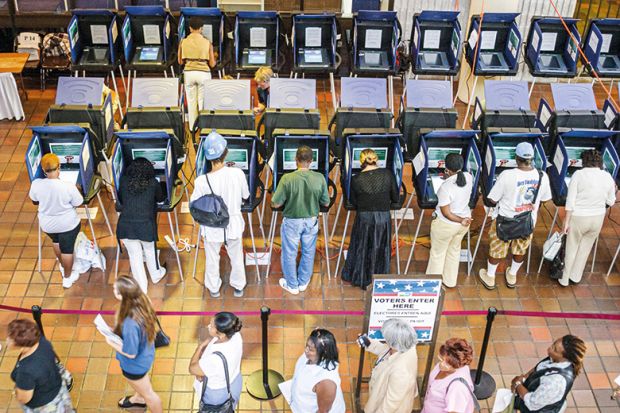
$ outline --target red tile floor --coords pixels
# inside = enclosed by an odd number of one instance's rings
[[[107,259],[108,269],[105,274],[99,271],[86,274],[69,290],[63,290],[48,239],[43,248],[42,273],[37,272],[37,232],[36,209],[28,199],[28,177],[24,165],[24,152],[32,136],[27,126],[42,124],[48,107],[55,98],[53,80],[45,92],[40,92],[33,81],[24,108],[28,118],[25,122],[0,121],[0,281],[0,304],[29,308],[36,303],[46,309],[114,310],[116,304],[111,288],[114,277],[115,240],[109,235],[100,212],[95,221],[95,229]],[[506,387],[513,376],[529,369],[544,355],[552,339],[570,332],[583,338],[588,344],[585,372],[579,376],[569,397],[569,412],[617,412],[619,405],[610,399],[612,381],[620,372],[620,321],[549,318],[532,318],[497,316],[484,369],[494,376],[499,387]],[[620,277],[617,266],[607,279],[604,275],[619,241],[620,212],[613,208],[601,235],[594,273],[585,276],[581,285],[562,288],[548,278],[546,271],[536,274],[542,243],[551,221],[549,204],[540,215],[529,275],[520,275],[517,289],[509,290],[502,283],[495,292],[484,289],[473,275],[467,278],[463,264],[458,287],[445,292],[445,310],[484,310],[491,306],[508,310],[620,313]],[[366,292],[342,283],[338,277],[327,278],[325,258],[318,254],[311,288],[298,296],[285,295],[276,283],[280,275],[279,254],[274,254],[271,276],[257,283],[253,266],[247,268],[248,285],[244,299],[233,299],[231,288],[224,288],[222,298],[212,299],[202,286],[204,259],[200,259],[195,280],[191,275],[193,253],[180,253],[186,280],[181,282],[173,255],[162,240],[162,255],[168,264],[169,274],[160,284],[149,286],[149,294],[158,310],[177,311],[258,311],[262,305],[285,310],[363,310]],[[116,403],[128,390],[112,351],[95,329],[92,315],[43,315],[45,332],[76,379],[72,399],[80,412],[117,411]],[[352,402],[352,382],[357,373],[359,351],[355,339],[362,328],[363,320],[361,316],[272,315],[269,325],[269,366],[290,379],[296,359],[303,350],[306,337],[313,328],[320,326],[333,330],[339,343],[341,361],[340,370],[348,407]],[[162,325],[173,341],[170,347],[158,350],[152,376],[155,388],[162,398],[166,411],[190,411],[197,403],[192,388],[193,378],[187,372],[189,360],[199,340],[206,338],[207,317],[189,316],[162,316]],[[476,351],[480,352],[485,316],[443,316],[440,323],[439,341],[455,335],[470,340]],[[261,367],[260,321],[258,316],[243,316],[245,345],[242,372],[246,376]],[[0,352],[0,411],[21,411],[11,394],[13,385],[9,377],[17,356],[3,348]],[[282,411],[287,409],[281,397],[271,402],[257,402],[244,391],[240,404],[240,411]],[[425,270],[429,245],[429,219],[423,224],[411,275]],[[319,81],[319,97],[323,128],[332,114],[328,82]],[[406,221],[401,233],[401,269],[405,264],[415,229],[413,221]],[[189,214],[179,214],[181,236],[191,238],[194,233]],[[0,338],[5,338],[6,324],[17,317],[30,317],[0,310]],[[342,214],[335,237],[330,244],[330,258],[336,255],[344,220]],[[538,84],[532,97],[534,105],[541,96],[550,94],[550,86]],[[487,237],[485,233],[473,271],[483,266]],[[480,206],[476,209],[473,234],[477,236],[484,212]],[[427,347],[419,346],[419,374],[424,372]],[[103,194],[104,201],[114,226],[113,207],[108,194]],[[129,267],[126,257],[121,257],[120,274],[127,274]],[[160,234],[168,233],[168,223],[163,215],[160,220]],[[490,411],[493,398],[482,402],[483,411]],[[603,100],[602,88],[595,86],[600,106]],[[410,168],[405,181],[411,191]],[[229,267],[223,263],[222,269],[225,279]],[[459,102],[458,107],[463,116],[465,106]],[[335,206],[330,213],[330,222],[334,220]]]

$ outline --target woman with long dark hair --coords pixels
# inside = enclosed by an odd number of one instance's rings
[[[155,351],[154,342],[156,334],[157,317],[150,300],[143,292],[135,280],[129,277],[120,276],[114,284],[114,295],[121,302],[116,314],[114,333],[122,338],[122,344],[106,337],[107,343],[116,350],[122,373],[136,393],[131,396],[127,396],[119,401],[118,406],[125,409],[134,408],[147,408],[154,413],[163,413],[162,401],[153,389],[148,374],[154,362]]]
[[[469,202],[473,186],[473,177],[468,173],[463,171],[464,163],[463,157],[456,153],[449,153],[445,159],[445,178],[440,187],[436,190],[438,201],[431,226],[431,249],[426,274],[442,275],[443,284],[447,287],[455,287],[457,282],[461,245],[462,240],[468,231],[472,220]]]
[[[165,196],[159,183],[155,178],[155,171],[151,162],[144,158],[137,158],[130,163],[120,181],[118,210],[120,214],[117,226],[117,239],[121,240],[127,250],[130,262],[131,272],[141,289],[146,295],[148,282],[144,266],[144,257],[153,284],[158,282],[166,275],[166,269],[159,264],[156,251],[156,243],[158,239],[157,222],[157,203],[164,200]]]
[[[342,279],[365,290],[370,283],[372,274],[389,274],[391,253],[391,224],[390,213],[391,205],[399,202],[399,193],[395,178],[390,170],[378,167],[378,157],[375,151],[371,149],[364,149],[360,155],[361,172],[351,178],[350,203],[356,207],[356,215],[351,234],[348,252],[342,273]]]

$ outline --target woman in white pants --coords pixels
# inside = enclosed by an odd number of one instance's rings
[[[582,151],[582,169],[575,172],[572,176],[569,184],[565,207],[566,215],[564,223],[564,232],[567,236],[565,255],[565,266],[562,278],[558,280],[561,286],[568,286],[570,281],[578,284],[581,280],[588,257],[603,225],[606,207],[612,206],[616,199],[616,185],[610,173],[602,169],[603,164],[601,154],[596,150]]]
[[[181,40],[179,44],[178,55],[178,64],[184,65],[184,82],[186,93],[188,112],[188,120],[190,129],[193,129],[198,113],[203,107],[204,82],[211,79],[211,70],[216,64],[212,43],[202,35],[203,20],[197,16],[192,16],[189,21],[190,34],[186,38]]]
[[[144,158],[137,158],[130,163],[120,181],[120,187],[118,191],[120,204],[116,206],[120,213],[117,228],[117,239],[121,240],[128,252],[132,275],[142,290],[146,295],[148,282],[144,266],[145,261],[153,283],[159,282],[166,273],[166,269],[159,264],[156,252],[157,230],[157,204],[166,198],[160,184],[155,178],[155,172],[151,162]]]
[[[472,220],[469,202],[473,186],[473,179],[470,174],[462,171],[464,164],[463,158],[460,154],[452,153],[445,158],[445,179],[437,191],[438,202],[431,227],[431,249],[426,274],[433,275],[441,275],[445,286],[451,288],[456,286],[457,280],[462,238],[466,235]]]

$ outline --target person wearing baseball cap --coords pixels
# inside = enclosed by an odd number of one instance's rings
[[[245,224],[241,211],[241,207],[244,199],[248,199],[250,195],[247,181],[241,168],[227,166],[225,160],[228,153],[227,142],[221,135],[214,131],[204,138],[203,147],[205,158],[211,163],[211,170],[205,175],[201,175],[195,179],[194,190],[190,198],[190,202],[205,195],[213,193],[222,197],[228,209],[230,218],[229,223],[225,231],[219,228],[201,226],[202,236],[204,240],[206,260],[205,265],[205,286],[209,291],[212,298],[220,297],[220,290],[222,283],[220,275],[220,251],[222,244],[226,240],[226,248],[231,264],[230,283],[235,297],[242,297],[246,283],[246,277],[243,250],[243,235]]]
[[[517,167],[502,171],[487,197],[495,206],[493,213],[493,219],[489,233],[489,257],[486,269],[479,269],[479,279],[486,288],[491,290],[496,288],[495,277],[497,268],[500,262],[506,258],[510,248],[512,255],[512,264],[505,269],[506,286],[513,289],[516,285],[517,279],[516,275],[524,260],[527,251],[531,243],[533,232],[522,238],[511,238],[502,233],[498,237],[497,221],[507,221],[529,211],[532,221],[532,229],[535,225],[538,210],[541,201],[545,202],[552,198],[548,175],[543,171],[538,171],[532,164],[534,157],[534,148],[529,142],[521,142],[516,146],[515,157]]]

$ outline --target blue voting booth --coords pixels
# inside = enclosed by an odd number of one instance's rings
[[[57,155],[60,161],[60,180],[76,184],[84,199],[84,206],[96,249],[99,249],[89,210],[87,205],[96,196],[111,237],[113,233],[103,204],[99,194],[101,179],[96,173],[97,165],[93,140],[87,129],[77,126],[37,126],[32,128],[33,136],[26,150],[25,161],[30,181],[37,179],[46,179],[41,166],[42,156],[48,153],[53,153]],[[41,239],[39,226],[39,272],[41,260]],[[103,261],[102,268],[106,268]],[[102,260],[106,259],[101,255]]]
[[[369,73],[376,74],[396,74],[398,70],[396,50],[400,42],[401,30],[397,17],[397,13],[393,11],[366,11],[361,10],[353,17],[352,56],[353,62],[351,71],[355,74]]]
[[[532,76],[539,77],[556,77],[573,78],[577,73],[578,45],[580,41],[580,37],[577,27],[579,19],[547,17],[533,17],[531,23],[526,43],[525,60]],[[576,39],[576,43],[566,31],[564,24],[568,27],[572,36]]]
[[[416,194],[417,201],[421,211],[412,245],[405,270],[406,274],[412,260],[416,242],[424,216],[426,210],[432,210],[436,208],[438,200],[437,193],[444,179],[445,159],[448,154],[453,153],[461,155],[464,161],[464,171],[469,172],[473,178],[473,188],[469,204],[471,208],[475,207],[478,196],[478,185],[482,171],[482,162],[477,143],[477,136],[480,131],[470,130],[444,129],[446,130],[422,130],[419,142],[419,150],[413,161],[413,183]]]
[[[336,51],[337,33],[336,18],[334,14],[324,13],[326,14],[299,14],[293,16],[292,31],[293,63],[292,72],[305,73],[315,72],[323,73],[327,71],[332,72],[336,70]]]
[[[522,38],[516,22],[519,13],[485,13],[481,23],[480,15],[472,15],[469,32],[468,39],[465,45],[465,56],[475,76],[485,76],[498,75],[511,76],[516,74],[518,70],[518,60],[521,47]]]
[[[166,198],[156,207],[159,212],[167,212],[170,229],[180,275],[183,281],[183,275],[180,260],[176,246],[176,239],[171,216],[171,212],[177,213],[175,209],[182,197],[181,183],[177,179],[178,168],[174,148],[174,136],[164,131],[143,131],[139,132],[129,131],[115,133],[116,140],[111,157],[111,169],[117,202],[122,205],[123,201],[119,196],[120,180],[129,164],[136,158],[144,158],[150,161],[153,165],[156,177]],[[118,262],[120,255],[120,249],[118,247],[116,257],[116,272],[118,272]]]
[[[616,18],[606,18],[604,19],[592,19],[589,24],[583,37],[584,41],[582,45],[582,49],[590,65],[583,62],[587,69],[591,74],[594,70],[601,78],[616,78],[620,77],[620,19]]]
[[[272,67],[276,73],[283,62],[283,57],[280,53],[281,30],[280,25],[280,19],[277,12],[269,11],[259,11],[253,12],[245,11],[241,11],[236,13],[235,23],[234,46],[234,52],[235,66],[238,71],[253,71],[262,66]]]
[[[255,116],[252,109],[251,82],[249,79],[238,79],[234,80],[210,80],[205,83],[204,87],[203,110],[201,110],[193,128],[194,143],[197,145],[195,135],[201,129],[209,129],[248,130],[255,129]]]
[[[460,68],[460,56],[462,48],[462,41],[461,26],[458,19],[459,11],[436,11],[426,10],[413,16],[413,28],[410,41],[412,62],[412,72],[416,75],[442,75],[453,76],[457,74]]]
[[[194,16],[200,17],[203,22],[202,35],[211,41],[215,53],[218,66],[221,66],[224,53],[225,38],[224,33],[224,24],[225,16],[220,9],[213,7],[181,7],[178,28],[178,36],[179,40],[184,39],[189,33],[189,19]]]
[[[131,71],[150,72],[165,72],[173,64],[176,51],[173,46],[170,15],[162,6],[125,6],[126,15],[122,25],[121,32],[126,68]]]

